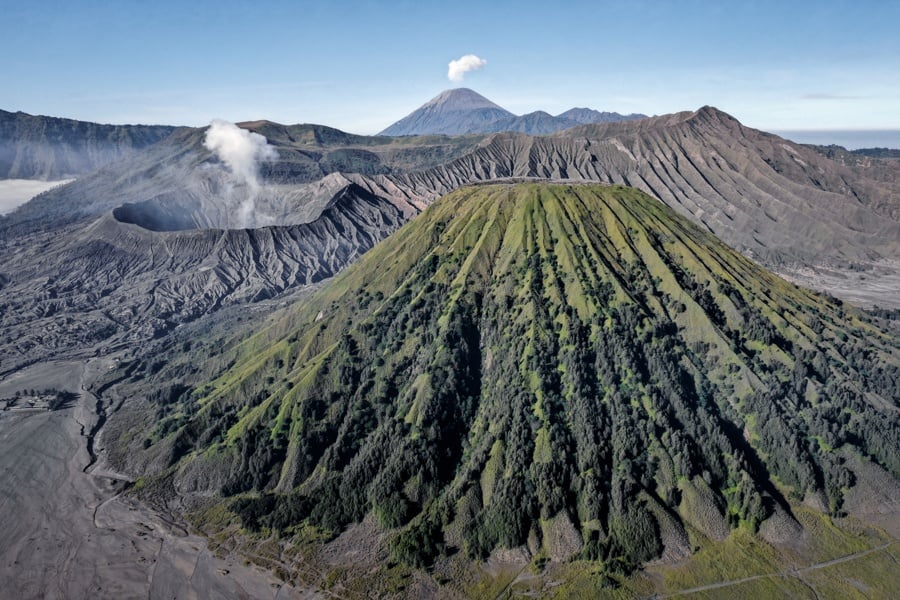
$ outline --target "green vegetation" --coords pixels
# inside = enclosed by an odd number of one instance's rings
[[[570,557],[603,566],[605,586],[662,553],[666,539],[727,536],[733,546],[753,544],[755,530],[776,511],[791,514],[791,503],[812,495],[824,498],[831,515],[842,513],[843,493],[854,481],[839,449],[849,447],[898,476],[898,426],[892,412],[900,382],[897,337],[880,329],[875,318],[791,285],[764,270],[643,193],[619,186],[508,184],[464,188],[442,199],[285,317],[216,358],[217,378],[197,389],[175,384],[154,400],[165,420],[146,436],[149,453],[169,448],[169,463],[189,472],[207,472],[246,529],[290,534],[308,526],[334,535],[371,512],[390,535],[392,560],[421,567],[454,552],[482,559],[494,550],[524,545],[558,559]]]

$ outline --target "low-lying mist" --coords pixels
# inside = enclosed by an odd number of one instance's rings
[[[39,194],[58,186],[66,184],[74,180],[70,179],[55,181],[48,181],[17,179],[2,179],[0,182],[0,215],[4,215],[9,213]]]

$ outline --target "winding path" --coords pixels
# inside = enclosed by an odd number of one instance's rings
[[[783,571],[759,575],[733,580],[723,581],[669,593],[655,595],[650,598],[669,598],[729,587],[757,580],[778,577],[799,577],[800,574],[855,560],[874,553],[881,552],[898,543],[897,541],[892,541],[882,545],[862,551],[795,569],[788,569]]]
[[[276,600],[298,598],[300,594],[263,570],[248,566],[235,556],[220,560],[211,553],[204,539],[188,533],[136,501],[119,495],[123,483],[107,473],[91,473],[96,457],[89,451],[88,442],[96,432],[98,398],[87,392],[91,378],[106,367],[103,362],[93,361],[88,365],[71,362],[45,363],[31,371],[25,370],[14,380],[0,380],[0,385],[32,386],[35,379],[65,380],[67,389],[83,391],[77,405],[63,410],[0,415],[0,597],[31,599],[108,598],[188,599],[223,598],[265,598]]]

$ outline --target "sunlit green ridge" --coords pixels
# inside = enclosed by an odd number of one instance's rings
[[[688,554],[686,527],[717,540],[739,525],[754,530],[774,516],[791,523],[789,499],[817,498],[830,512],[841,512],[844,492],[854,477],[844,461],[856,453],[898,475],[897,430],[891,411],[898,382],[897,341],[854,310],[782,281],[640,191],[618,186],[506,183],[463,188],[443,198],[278,322],[237,347],[219,378],[187,395],[148,439],[149,451],[169,439],[175,473],[237,498],[230,505],[248,527],[290,532],[305,523],[333,533],[373,512],[382,527],[392,529],[394,558],[421,565],[454,548],[479,558],[496,548],[524,545],[559,560],[575,555],[630,569],[663,553]]]

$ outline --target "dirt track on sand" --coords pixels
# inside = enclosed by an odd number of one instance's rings
[[[82,394],[76,406],[61,411],[23,414],[0,413],[0,571],[1,597],[61,599],[98,598],[202,599],[207,598],[301,598],[301,593],[280,583],[270,574],[236,561],[219,559],[212,555],[203,539],[186,533],[146,507],[117,495],[124,483],[111,477],[92,475],[83,471],[90,461],[84,436],[96,419],[89,394]],[[44,381],[50,371],[67,380],[67,388],[80,390],[85,377],[103,366],[93,363],[79,370],[70,363],[57,363],[58,369],[46,364],[35,367]],[[31,385],[27,371],[0,383],[0,388],[16,385]]]

